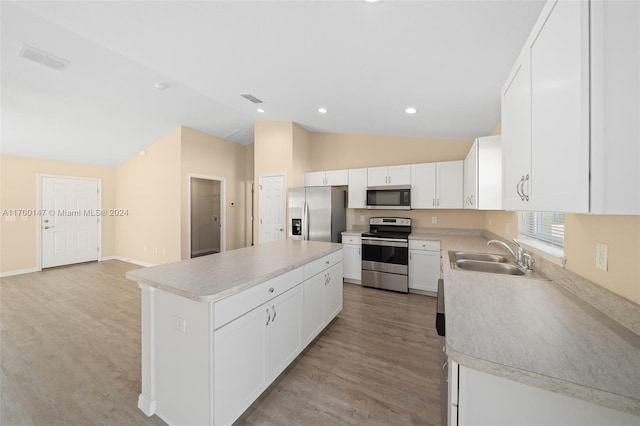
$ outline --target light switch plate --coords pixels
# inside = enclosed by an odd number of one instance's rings
[[[437,216],[433,216],[432,219],[432,224],[437,224]]]
[[[177,330],[183,333],[186,333],[186,320],[182,318],[175,316],[172,319],[173,327]]]
[[[608,247],[606,244],[596,243],[596,268],[604,271],[608,271]]]

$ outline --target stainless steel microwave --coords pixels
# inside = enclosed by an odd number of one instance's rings
[[[366,200],[368,209],[383,209],[406,210],[411,210],[411,191],[410,186],[385,186],[383,187],[371,187],[367,188]]]

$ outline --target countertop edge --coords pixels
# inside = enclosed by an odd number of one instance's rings
[[[605,407],[635,415],[640,417],[640,400],[596,389],[537,373],[527,371],[482,359],[471,357],[456,350],[446,341],[446,352],[448,357],[461,365],[475,370],[557,393],[574,398],[584,400]]]
[[[314,261],[343,249],[341,244],[336,243],[326,250],[322,252],[304,259],[304,261],[298,261],[257,277],[253,279],[234,286],[211,295],[201,295],[141,277],[136,275],[135,271],[146,269],[144,268],[129,271],[124,275],[128,279],[136,282],[140,285],[144,285],[195,301],[208,303],[212,302],[216,302],[232,296],[243,291],[263,283],[271,279],[289,272],[306,265]]]

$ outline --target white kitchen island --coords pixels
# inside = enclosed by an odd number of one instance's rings
[[[138,403],[139,408],[149,416],[155,414],[171,425],[227,425],[236,420],[342,309],[342,245],[322,242],[284,240],[164,265],[127,272],[127,278],[138,282],[142,292],[142,389]]]

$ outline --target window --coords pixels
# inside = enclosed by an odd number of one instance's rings
[[[519,232],[522,234],[555,246],[564,247],[564,214],[557,212],[520,212],[519,223]]]

